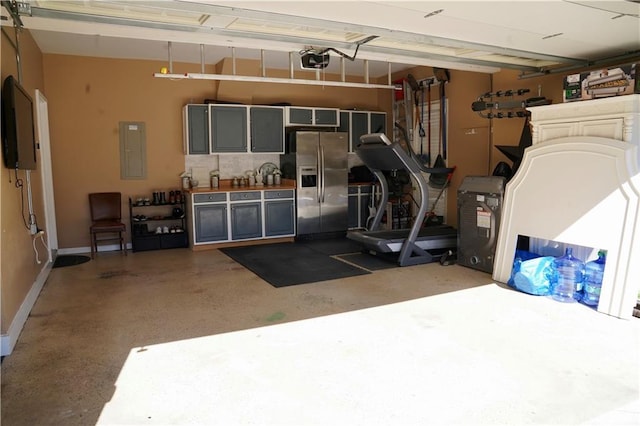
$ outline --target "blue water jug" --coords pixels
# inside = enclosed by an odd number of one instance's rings
[[[598,253],[598,259],[586,263],[585,268],[585,278],[582,302],[591,306],[597,306],[599,301],[606,259],[606,252],[601,249]]]
[[[553,263],[552,289],[551,291],[552,299],[563,302],[571,302],[580,301],[584,278],[584,262],[572,255],[572,247],[566,249],[564,256],[556,258]]]

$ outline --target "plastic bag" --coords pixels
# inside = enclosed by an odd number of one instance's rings
[[[534,295],[550,295],[550,279],[552,275],[554,257],[550,256],[545,256],[526,260],[522,260],[520,257],[516,257],[513,267],[511,277],[508,284],[522,292]]]

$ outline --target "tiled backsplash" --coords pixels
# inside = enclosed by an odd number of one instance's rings
[[[273,163],[279,166],[280,162],[280,158],[279,154],[227,154],[223,155],[185,155],[185,171],[189,174],[192,168],[206,168],[212,171],[217,169],[220,173],[220,179],[228,179],[246,174],[247,171],[251,170],[255,171],[263,164],[267,162]]]
[[[190,173],[192,168],[205,168],[211,171],[215,170],[219,170],[221,179],[228,179],[237,176],[243,175],[249,170],[256,170],[263,164],[267,162],[273,163],[280,167],[280,154],[230,154],[228,155],[185,155],[185,172]],[[348,168],[363,164],[361,160],[353,153],[348,153]]]

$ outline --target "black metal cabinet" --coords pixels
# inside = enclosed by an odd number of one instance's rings
[[[191,155],[202,154],[209,154],[209,105],[200,105],[192,104],[185,106],[184,112],[184,116],[186,153]]]
[[[352,189],[350,186],[349,190],[348,205],[348,229],[355,229],[359,228],[359,217],[360,213],[359,206],[359,200],[357,194],[357,189],[356,191],[356,195],[351,194]]]
[[[239,152],[247,152],[247,106],[236,106],[224,105],[226,106],[212,105],[210,109],[211,137],[211,153]]]
[[[372,189],[371,185],[350,185],[348,189],[348,225],[349,229],[365,229],[367,226],[367,221],[372,212],[371,203]]]
[[[186,220],[185,205],[181,198],[176,203],[154,204],[147,204],[135,202],[129,197],[129,208],[131,228],[132,252],[163,249],[188,247],[188,234],[186,230]]]
[[[284,153],[284,108],[280,107],[274,107],[262,106],[260,107],[250,107],[250,114],[251,151],[258,153]]]
[[[265,223],[265,237],[275,236],[292,235],[295,233],[294,225],[295,221],[294,190],[284,190],[282,191],[264,191],[265,205],[264,204]]]

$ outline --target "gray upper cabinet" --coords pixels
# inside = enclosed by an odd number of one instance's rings
[[[249,109],[250,111],[251,151],[259,153],[284,153],[284,107],[254,106]]]
[[[313,108],[291,107],[286,107],[286,125],[313,125]]]
[[[334,109],[314,108],[314,125],[319,126],[339,126],[339,110]]]
[[[340,111],[340,124],[337,130],[339,132],[349,132],[350,126],[350,112],[348,111]]]
[[[211,153],[247,152],[247,131],[248,127],[247,110],[247,106],[215,105],[210,106],[211,140]]]
[[[336,108],[301,107],[285,107],[285,126],[311,126],[338,127],[340,124],[340,111]]]
[[[353,152],[360,141],[360,136],[371,133],[386,133],[386,113],[382,112],[360,111],[340,111],[341,123],[340,127],[341,131],[348,131],[350,144],[349,151]],[[345,126],[342,122],[342,120],[348,120],[348,124]]]
[[[193,105],[186,105],[183,110],[184,126],[185,133],[184,137],[185,143],[185,153],[190,154],[209,154],[209,105]]]
[[[370,112],[370,133],[386,133],[386,113],[376,112]]]
[[[351,116],[350,143],[350,151],[354,151],[356,146],[360,143],[360,136],[364,135],[369,133],[369,114],[366,112],[351,112]]]

